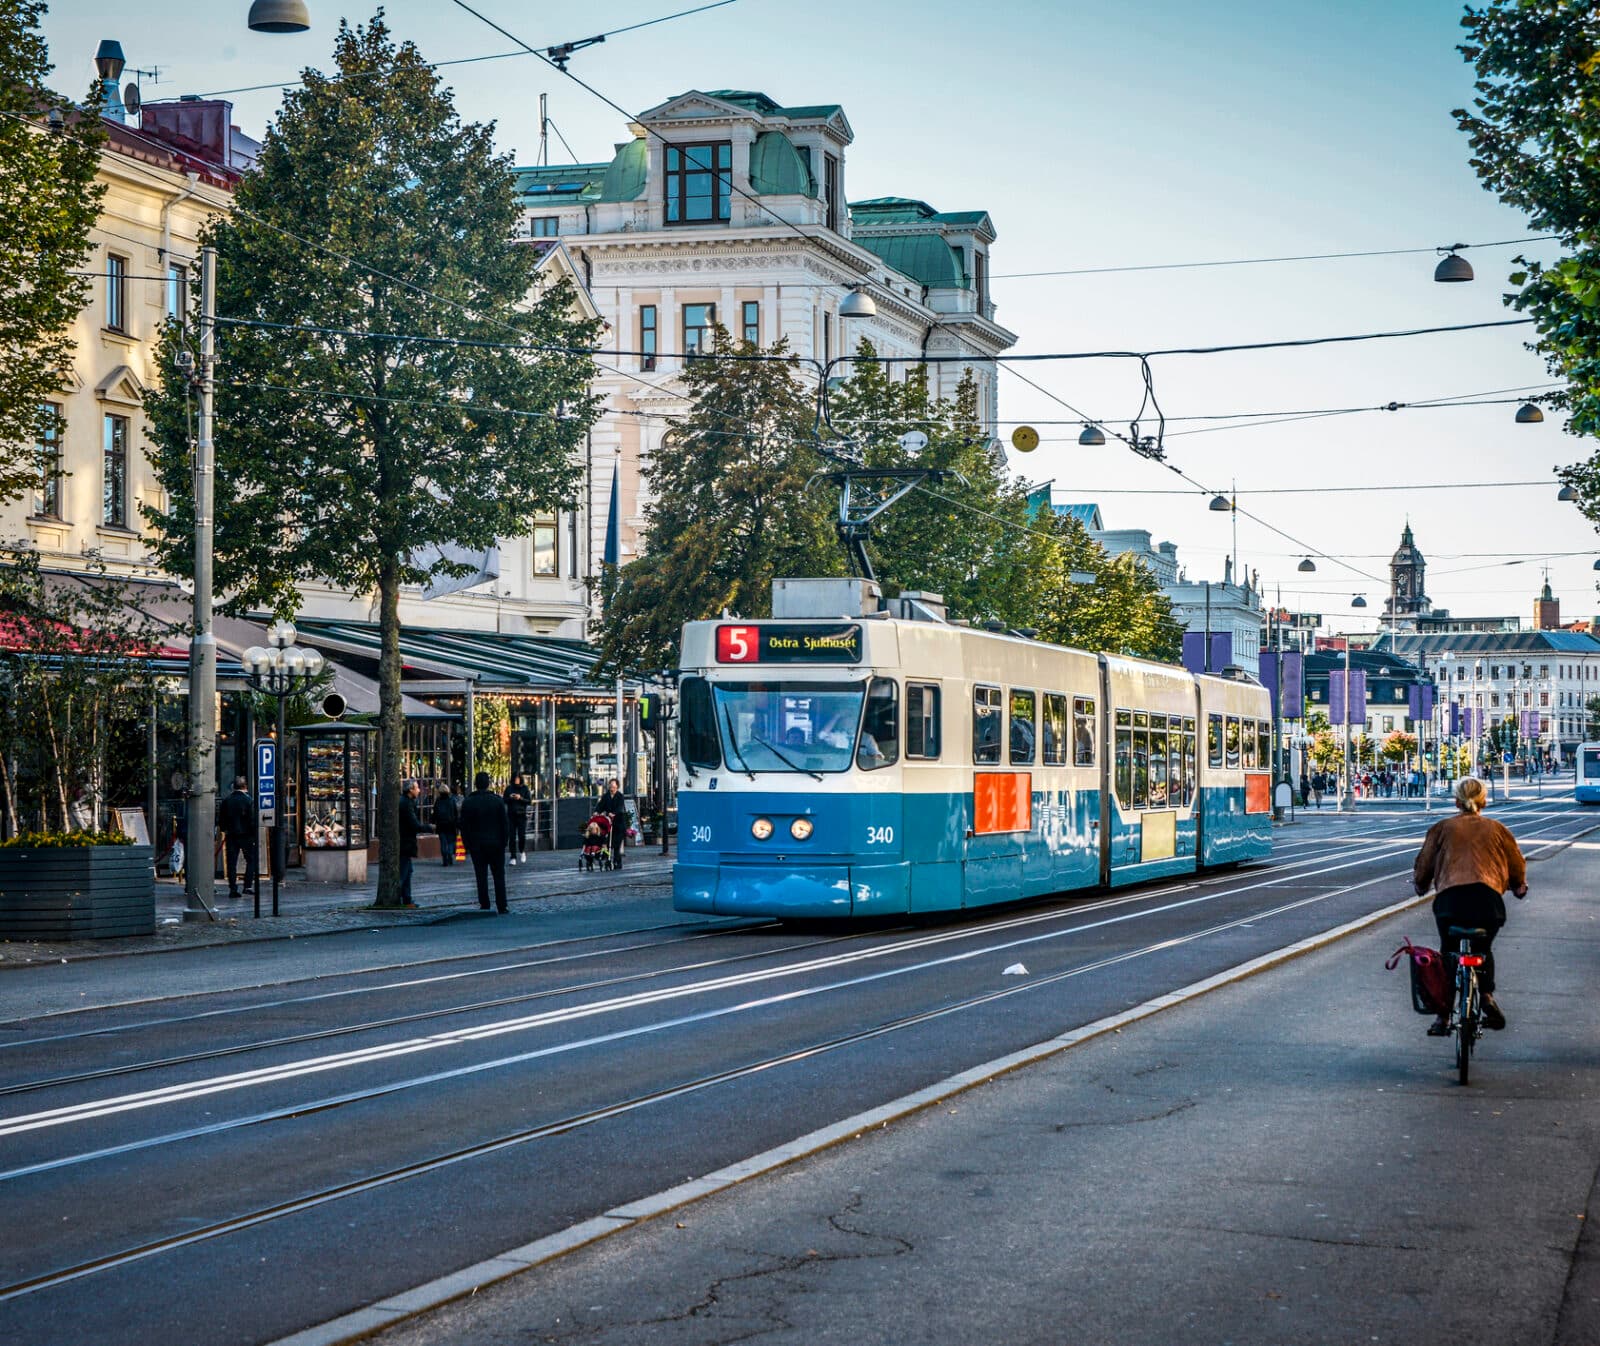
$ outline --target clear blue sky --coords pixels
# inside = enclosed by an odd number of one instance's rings
[[[1471,74],[1457,53],[1459,0],[1240,0],[1204,7],[1172,0],[1031,0],[981,7],[944,0],[818,0],[804,7],[764,0],[738,3],[617,37],[575,56],[571,69],[624,106],[638,110],[689,88],[759,88],[783,103],[841,102],[858,136],[847,163],[850,196],[917,196],[944,210],[988,209],[1000,231],[992,262],[999,320],[1019,334],[1018,351],[1149,350],[1499,320],[1513,248],[1472,251],[1475,284],[1434,285],[1432,255],[1021,279],[1009,273],[1409,247],[1518,238],[1532,231],[1479,187],[1449,112],[1470,98]],[[1462,490],[1407,489],[1440,483],[1540,480],[1584,451],[1552,417],[1536,428],[1512,424],[1514,405],[1332,417],[1183,436],[1196,422],[1169,426],[1168,460],[1212,489],[1237,481],[1241,507],[1378,579],[1319,561],[1316,575],[1299,575],[1297,547],[1241,516],[1239,553],[1287,603],[1326,613],[1335,630],[1351,624],[1350,595],[1365,592],[1369,627],[1387,592],[1387,563],[1408,515],[1428,564],[1428,595],[1457,614],[1530,614],[1542,566],[1469,553],[1584,553],[1549,562],[1566,618],[1595,614],[1595,531],[1547,486]],[[1169,417],[1366,406],[1544,384],[1544,366],[1509,328],[1387,342],[1156,361],[1156,388]],[[84,88],[100,38],[119,38],[132,66],[162,66],[156,98],[292,79],[302,65],[326,63],[337,18],[372,12],[313,0],[310,34],[271,38],[245,29],[245,1],[149,0],[135,10],[109,0],[58,0],[44,24],[63,89]],[[1128,494],[1186,489],[1180,478],[1119,448],[1079,449],[1076,428],[1039,425],[1045,444],[1012,464],[1032,480],[1055,479],[1058,501],[1098,500],[1109,527],[1142,527],[1176,543],[1192,578],[1219,577],[1230,542],[1228,516],[1206,510],[1207,495]],[[549,92],[551,117],[580,159],[603,160],[627,134],[621,118],[591,95],[527,56],[447,70],[464,117],[497,122],[499,143],[528,163],[536,152],[538,93]],[[472,2],[536,48],[668,14],[694,0],[624,0],[615,4]],[[392,0],[388,20],[435,61],[507,51],[513,45],[447,0]],[[1074,405],[1123,429],[1139,404],[1136,374],[1126,362],[1027,365],[1026,375]],[[1001,375],[1001,417],[1042,422],[1071,414],[1013,377]],[[240,125],[259,133],[278,103],[273,91],[234,95]],[[1374,485],[1383,492],[1268,494],[1275,489]]]

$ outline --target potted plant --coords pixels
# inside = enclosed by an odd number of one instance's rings
[[[151,845],[137,845],[121,832],[72,831],[25,832],[0,843],[0,937],[43,940],[73,940],[153,933],[155,923],[153,855]]]

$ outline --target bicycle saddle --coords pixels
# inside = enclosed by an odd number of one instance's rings
[[[1448,933],[1451,938],[1478,938],[1487,936],[1487,931],[1481,928],[1467,928],[1451,926]]]

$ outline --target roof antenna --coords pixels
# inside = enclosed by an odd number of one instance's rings
[[[541,92],[539,99],[539,109],[540,129],[538,162],[540,166],[548,166],[548,138],[547,93]]]

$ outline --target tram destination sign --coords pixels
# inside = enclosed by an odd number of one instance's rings
[[[862,628],[854,623],[824,625],[764,623],[760,624],[723,624],[716,628],[715,649],[717,662],[732,664],[818,663],[829,664],[856,664],[862,659]]]

